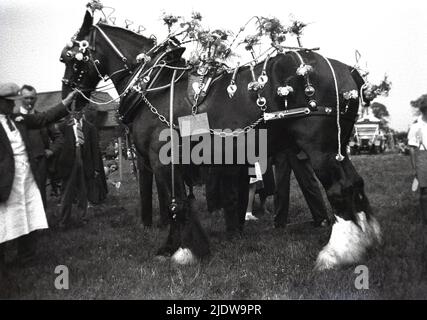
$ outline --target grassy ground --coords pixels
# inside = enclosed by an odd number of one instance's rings
[[[297,223],[285,230],[272,229],[272,215],[260,216],[260,221],[247,223],[243,238],[232,242],[226,241],[224,235],[224,222],[222,217],[208,217],[204,197],[204,187],[195,188],[201,219],[211,238],[212,256],[209,260],[195,266],[175,267],[168,262],[153,260],[156,251],[167,235],[167,230],[142,228],[136,213],[137,188],[134,178],[128,173],[120,191],[111,190],[108,200],[103,208],[92,210],[90,222],[86,226],[62,232],[51,230],[42,232],[39,243],[39,253],[36,261],[28,266],[11,269],[11,274],[18,287],[12,298],[21,299],[253,299],[427,299],[427,273],[426,228],[421,226],[417,210],[417,198],[410,190],[411,183],[409,157],[396,155],[354,156],[353,161],[366,182],[366,190],[383,230],[385,243],[382,247],[373,251],[364,263],[369,269],[369,290],[357,290],[354,284],[356,277],[354,266],[336,271],[316,272],[312,271],[317,254],[328,241],[330,230],[319,230],[311,227],[308,209],[294,179],[291,197],[291,222]],[[69,269],[69,290],[55,290],[54,282],[57,275],[54,271],[57,265],[66,265]],[[9,257],[14,255],[13,246],[9,246]],[[272,206],[272,198],[268,204]]]

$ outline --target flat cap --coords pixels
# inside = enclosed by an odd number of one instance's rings
[[[19,94],[20,87],[16,84],[11,82],[7,83],[0,83],[0,97],[5,99],[14,100],[20,99],[21,97]]]

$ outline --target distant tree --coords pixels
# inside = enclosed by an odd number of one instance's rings
[[[388,122],[389,122],[387,118],[389,117],[389,113],[385,105],[382,104],[377,102],[375,102],[371,104],[371,108],[373,115],[377,118],[381,120],[380,126],[384,129],[388,127]]]

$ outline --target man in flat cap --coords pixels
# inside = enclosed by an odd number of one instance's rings
[[[40,128],[60,119],[68,114],[67,108],[73,101],[75,93],[70,93],[61,103],[44,113],[28,115],[20,114],[13,114],[14,100],[19,99],[19,85],[12,83],[0,83],[0,283],[5,279],[6,275],[4,247],[6,242],[18,238],[18,259],[24,259],[34,254],[34,241],[29,234],[37,229],[44,229],[48,227],[46,217],[40,192],[35,180],[34,175],[36,164],[29,140],[28,129]],[[0,286],[0,290],[5,286]]]

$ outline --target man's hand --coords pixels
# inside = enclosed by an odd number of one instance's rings
[[[45,152],[46,158],[49,158],[54,155],[53,151],[49,149],[45,149]]]
[[[77,93],[76,91],[73,91],[69,93],[66,98],[62,100],[62,103],[67,107],[71,104]]]

